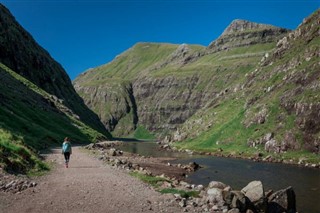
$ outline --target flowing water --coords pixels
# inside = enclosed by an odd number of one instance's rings
[[[296,194],[297,209],[299,210],[299,213],[316,213],[320,212],[320,170],[313,168],[297,167],[299,166],[270,163],[256,162],[247,160],[207,156],[189,155],[185,153],[178,153],[168,152],[163,150],[159,151],[157,143],[151,142],[128,142],[122,149],[125,151],[135,153],[146,156],[161,157],[174,157],[178,159],[173,162],[176,163],[184,163],[195,162],[201,165],[203,168],[189,175],[188,180],[195,184],[201,184],[206,186],[212,180],[224,182],[229,185],[234,189],[239,190],[247,185],[250,181],[257,180],[261,180],[266,191],[269,189],[278,190],[283,189],[289,186],[292,186]]]

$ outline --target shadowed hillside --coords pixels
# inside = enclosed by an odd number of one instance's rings
[[[49,53],[40,46],[37,43],[28,32],[24,30],[22,26],[21,26],[4,6],[0,4],[0,62],[19,74],[32,82],[36,85],[50,94],[54,95],[59,99],[76,114],[79,115],[79,118],[93,128],[104,134],[108,135],[108,134],[96,115],[84,104],[82,99],[78,96],[73,87],[70,79],[61,65],[54,60],[49,54]]]

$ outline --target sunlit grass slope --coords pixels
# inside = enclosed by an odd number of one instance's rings
[[[14,170],[25,171],[32,167],[41,165],[41,164],[35,153],[39,150],[52,145],[60,145],[66,136],[70,137],[74,143],[84,143],[93,142],[106,136],[89,127],[81,122],[76,114],[63,105],[62,101],[49,94],[18,74],[14,72],[1,63],[0,65],[0,80],[1,84],[0,95],[0,133],[1,141],[0,145],[1,159],[1,166],[8,170]],[[19,162],[17,167],[15,161]]]

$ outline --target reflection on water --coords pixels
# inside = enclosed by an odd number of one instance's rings
[[[226,158],[207,156],[190,156],[184,153],[173,153],[158,149],[158,145],[153,142],[128,142],[122,149],[124,151],[136,153],[146,156],[163,157],[174,157],[179,159],[173,162],[176,163],[188,163],[192,161],[196,162],[204,167],[196,172],[191,174],[188,178],[188,180],[195,184],[200,184],[207,185],[210,181],[214,180],[223,182],[238,190],[246,186],[250,181],[257,180],[261,180],[264,185],[265,190],[271,189],[276,190],[282,189],[291,186],[295,189],[297,204],[297,208],[299,212],[306,213],[320,212],[320,170],[318,169],[300,167],[289,165],[270,163],[257,163],[247,160]]]
[[[168,157],[179,158],[183,158],[189,156],[185,153],[171,152],[166,151],[162,149],[159,149],[159,146],[154,142],[144,142],[140,141],[142,142],[126,142],[124,146],[120,148],[124,151],[138,154],[148,157],[146,156],[155,157]]]

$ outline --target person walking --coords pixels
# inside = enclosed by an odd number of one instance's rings
[[[64,141],[62,145],[62,154],[64,154],[65,162],[65,167],[68,168],[68,164],[70,159],[70,155],[72,154],[72,149],[71,145],[70,140],[67,136],[64,140]]]

